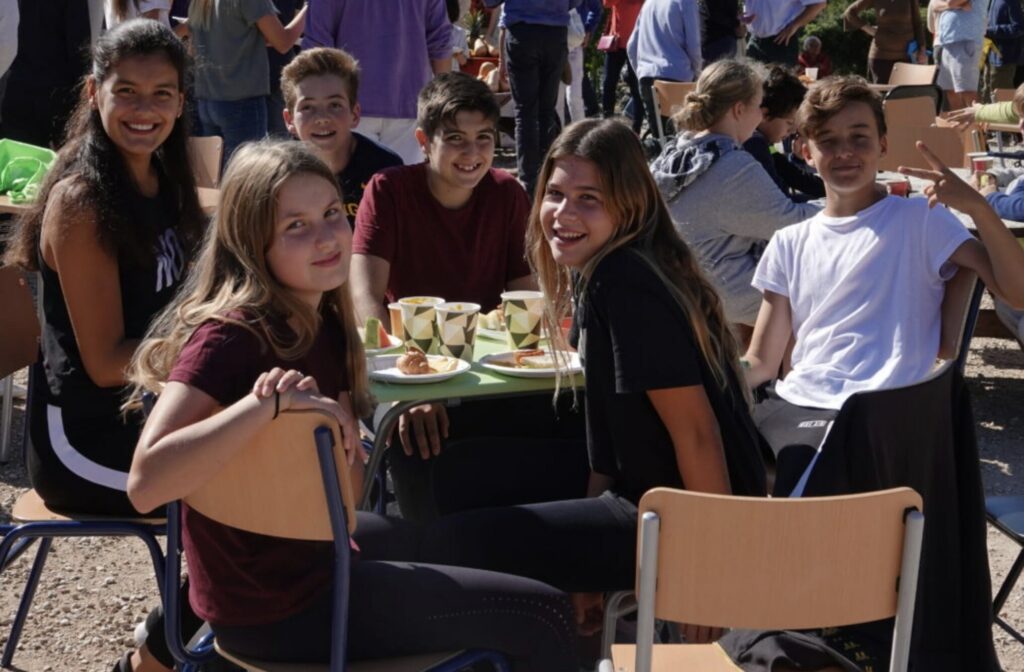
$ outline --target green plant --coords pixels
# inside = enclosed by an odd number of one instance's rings
[[[843,14],[853,0],[830,0],[825,9],[815,20],[806,26],[803,32],[804,37],[814,35],[821,40],[824,52],[831,60],[836,74],[851,74],[866,75],[867,57],[871,39],[864,31],[846,32],[843,23]],[[865,18],[869,17],[869,13],[865,13]]]

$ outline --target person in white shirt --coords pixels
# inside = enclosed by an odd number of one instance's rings
[[[923,191],[927,199],[887,196],[875,183],[878,162],[886,151],[885,122],[880,99],[859,76],[828,79],[811,88],[799,111],[798,130],[807,141],[803,157],[818,170],[826,186],[826,207],[818,216],[774,233],[761,259],[752,283],[764,296],[746,359],[747,382],[754,388],[776,378],[792,340],[791,368],[754,410],[755,421],[776,455],[792,445],[818,446],[827,432],[828,423],[849,396],[857,392],[898,387],[923,381],[940,353],[941,306],[946,282],[961,267],[974,271],[990,290],[1016,308],[1024,305],[1024,251],[984,198],[943,164],[921,143],[917,144],[932,170],[901,168],[901,172],[935,182]],[[971,215],[981,239],[977,241],[939,202]],[[777,474],[787,483],[791,474]]]
[[[809,23],[826,8],[826,0],[746,0],[743,21],[749,25],[750,36],[747,46],[747,56],[765,63],[778,63],[796,66],[802,28]]]

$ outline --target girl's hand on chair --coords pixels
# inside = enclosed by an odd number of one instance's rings
[[[344,448],[348,464],[352,465],[357,457],[364,463],[368,458],[360,440],[360,436],[358,422],[352,413],[336,400],[320,394],[316,389],[310,390],[305,390],[295,387],[280,393],[280,407],[281,411],[290,410],[314,410],[326,412],[337,420],[340,430],[342,446]]]
[[[901,174],[933,181],[922,191],[928,198],[928,204],[930,208],[940,203],[973,216],[979,207],[988,208],[987,201],[966,182],[959,177],[949,168],[922,142],[918,141],[915,146],[930,166],[930,170],[900,166],[898,170]]]
[[[318,387],[314,378],[303,374],[296,370],[285,370],[275,366],[271,371],[261,373],[253,387],[253,393],[259,398],[270,398],[275,392],[282,393],[291,389],[318,392]]]

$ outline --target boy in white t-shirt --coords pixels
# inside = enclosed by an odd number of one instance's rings
[[[775,232],[761,259],[752,283],[764,296],[746,359],[748,383],[755,387],[775,378],[792,338],[791,369],[754,413],[760,429],[777,454],[788,445],[818,446],[829,420],[852,393],[910,385],[927,377],[939,350],[941,307],[946,282],[960,266],[974,270],[989,289],[1012,305],[1024,305],[1024,252],[983,197],[956,176],[921,143],[917,145],[933,170],[901,168],[902,173],[932,180],[924,192],[928,199],[886,196],[875,184],[878,162],[886,151],[885,122],[880,99],[860,77],[833,77],[812,86],[798,113],[798,129],[807,140],[803,157],[817,169],[825,183],[826,207],[818,216]],[[982,240],[976,240],[940,202],[972,216]]]

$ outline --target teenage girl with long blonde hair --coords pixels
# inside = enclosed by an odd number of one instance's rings
[[[356,418],[368,414],[370,403],[363,348],[357,333],[347,279],[353,239],[333,173],[302,144],[265,142],[242,147],[230,164],[222,185],[221,203],[194,270],[177,299],[156,322],[130,369],[137,391],[163,389],[142,433],[128,482],[129,497],[142,512],[190,494],[283,410],[320,408],[338,419],[348,460],[362,458]],[[494,649],[508,654],[516,671],[555,672],[576,668],[570,607],[564,594],[537,581],[475,570],[382,561],[404,557],[387,538],[398,523],[360,512],[359,560],[353,564],[349,603],[349,657],[358,659],[472,648]],[[253,534],[212,521],[185,506],[183,510],[183,544],[190,564],[190,603],[228,649],[264,660],[324,663],[330,656],[332,551],[330,543],[294,541]]]

